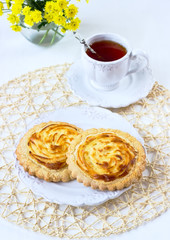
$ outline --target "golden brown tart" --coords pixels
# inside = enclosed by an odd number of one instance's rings
[[[56,182],[61,181],[65,182],[71,180],[70,173],[68,169],[66,161],[68,148],[71,143],[82,131],[81,129],[73,125],[63,122],[53,122],[51,121],[47,123],[42,123],[35,126],[27,132],[21,140],[17,147],[16,152],[17,158],[19,162],[30,175],[36,176],[47,181],[51,181]]]
[[[85,131],[75,139],[73,143],[70,146],[68,153],[68,157],[67,161],[69,170],[72,172],[72,176],[76,178],[86,186],[90,186],[94,189],[107,190],[112,190],[121,189],[129,186],[134,182],[140,178],[145,167],[145,158],[146,158],[144,149],[139,141],[134,137],[126,133],[119,130],[107,129],[91,129]]]

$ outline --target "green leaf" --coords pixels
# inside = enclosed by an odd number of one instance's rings
[[[46,26],[48,24],[47,21],[42,21],[37,27],[40,31],[41,27]]]
[[[41,7],[38,3],[37,5],[37,1],[33,0],[25,0],[25,3],[29,4],[27,5],[30,6],[32,10],[34,10],[37,9],[35,10],[43,11],[43,7],[42,9]]]

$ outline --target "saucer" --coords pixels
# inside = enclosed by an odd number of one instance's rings
[[[108,91],[97,89],[91,85],[90,81],[87,80],[85,76],[86,73],[84,72],[83,65],[81,59],[72,65],[68,71],[65,76],[69,84],[75,95],[79,96],[82,100],[93,106],[97,106],[106,107],[116,108],[125,107],[147,96],[153,86],[155,81],[153,77],[151,69],[147,67],[140,71],[129,75],[123,78],[115,89]]]

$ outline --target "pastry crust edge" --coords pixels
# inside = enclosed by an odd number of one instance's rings
[[[52,121],[48,121],[50,122],[44,122],[36,125],[27,131],[21,139],[17,147],[15,152],[17,160],[18,160],[20,165],[23,166],[24,170],[30,174],[31,176],[35,176],[46,181],[51,182],[57,182],[61,181],[63,182],[67,182],[74,179],[75,178],[71,176],[71,173],[67,166],[64,168],[57,170],[47,168],[47,167],[37,163],[29,159],[27,152],[27,145],[29,137],[34,133],[39,131],[43,128],[51,124],[56,124],[60,125],[62,124],[74,127],[81,133],[83,130],[80,128],[72,124],[70,124],[66,122]]]
[[[74,140],[70,146],[67,154],[68,156],[67,160],[68,168],[71,172],[72,177],[76,178],[78,182],[82,183],[86,186],[90,186],[92,189],[107,190],[111,191],[116,190],[120,190],[126,187],[128,187],[133,183],[138,181],[141,177],[146,165],[146,156],[145,151],[141,143],[134,137],[129,134],[129,133],[121,131],[122,130],[108,129],[101,128],[97,129],[93,128],[85,131]],[[75,156],[78,148],[84,141],[89,135],[91,135],[99,133],[105,133],[107,132],[111,132],[123,139],[132,146],[134,147],[135,151],[139,152],[138,153],[138,156],[135,164],[132,171],[127,175],[125,177],[119,178],[113,181],[107,182],[105,182],[101,180],[96,180],[92,178],[80,168],[79,167],[76,163],[76,156]]]

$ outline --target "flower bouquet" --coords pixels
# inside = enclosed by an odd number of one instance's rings
[[[77,16],[78,11],[78,7],[74,4],[73,4],[71,0],[6,0],[5,2],[0,1],[0,17],[3,13],[7,13],[7,18],[11,25],[12,30],[17,32],[23,29],[32,29],[38,32],[42,30],[44,32],[39,42],[39,43],[43,43],[51,30],[51,38],[50,43],[52,44],[57,36],[58,39],[63,37],[65,32],[69,30],[70,31],[75,31],[79,28],[80,20]],[[76,0],[79,1],[81,0]]]

